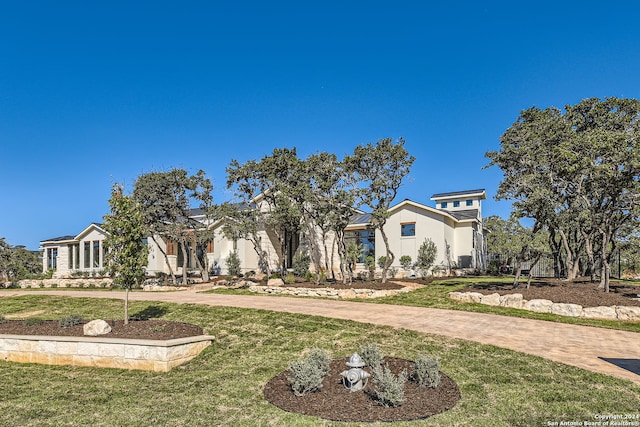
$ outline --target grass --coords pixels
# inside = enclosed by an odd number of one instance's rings
[[[348,356],[366,342],[376,342],[384,354],[411,359],[427,354],[440,360],[441,370],[460,385],[463,398],[452,410],[425,420],[392,424],[400,426],[545,426],[549,422],[594,420],[597,414],[637,414],[640,406],[640,385],[501,348],[410,331],[334,319],[258,310],[131,301],[131,313],[157,313],[166,319],[194,323],[216,338],[213,344],[194,360],[167,373],[9,363],[0,360],[0,381],[4,395],[0,401],[0,425],[41,426],[91,425],[164,426],[351,426],[359,424],[336,423],[282,411],[268,403],[262,396],[262,389],[267,381],[314,346],[324,349],[334,357]],[[122,316],[122,301],[54,296],[27,295],[19,297],[8,297],[0,299],[0,316],[38,310],[38,318],[55,319],[71,314],[89,318],[118,318]]]

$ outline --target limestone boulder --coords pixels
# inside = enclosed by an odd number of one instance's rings
[[[111,327],[106,321],[98,319],[99,320],[94,320],[87,323],[83,326],[83,331],[84,335],[91,336],[96,336],[105,335],[111,332]]]
[[[640,307],[634,306],[616,306],[617,318],[620,320],[625,320],[636,321],[640,320]]]
[[[494,294],[484,295],[483,296],[480,302],[483,304],[493,306],[499,306],[500,304],[501,296],[497,293],[492,293]]]
[[[460,300],[461,302],[474,303],[480,303],[484,295],[480,293],[474,292],[466,292],[468,293],[463,293],[462,299]]]
[[[583,307],[577,304],[563,303],[553,303],[550,312],[553,314],[571,317],[579,317],[582,315]]]
[[[452,292],[448,293],[448,295],[449,298],[457,301],[462,301],[462,300],[464,297],[464,293],[460,292]]]
[[[267,285],[269,287],[279,287],[284,286],[284,281],[280,278],[273,278],[268,280]]]
[[[500,297],[500,306],[512,308],[522,309],[525,303],[525,301],[522,294],[518,293],[512,294],[507,294]]]
[[[525,303],[523,307],[524,309],[536,312],[545,313],[550,313],[553,302],[549,300],[543,299],[534,299]]]
[[[607,319],[611,320],[617,318],[616,308],[614,307],[598,306],[600,307],[592,307],[584,308],[582,317],[586,318]]]

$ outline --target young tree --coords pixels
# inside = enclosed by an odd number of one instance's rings
[[[124,323],[128,324],[128,295],[133,286],[139,285],[145,280],[145,270],[148,260],[148,250],[143,239],[148,235],[144,223],[144,218],[141,208],[132,196],[123,195],[123,185],[115,184],[112,189],[112,194],[109,200],[110,214],[105,215],[102,227],[108,234],[104,242],[105,246],[106,269],[115,284],[125,288],[125,310]]]
[[[352,156],[348,156],[345,160],[362,185],[362,190],[359,194],[361,204],[366,205],[371,208],[372,227],[380,231],[386,250],[386,262],[382,271],[382,283],[386,282],[387,271],[394,261],[395,257],[390,248],[388,237],[385,232],[384,227],[389,216],[388,210],[396,196],[403,180],[408,174],[415,158],[408,153],[404,146],[406,141],[401,137],[396,144],[390,137],[377,141],[375,145],[370,143],[364,146],[357,146]]]
[[[428,271],[433,265],[437,256],[437,247],[435,243],[430,239],[426,238],[419,248],[418,253],[416,259],[416,266],[421,272],[422,277],[425,278],[427,277]]]

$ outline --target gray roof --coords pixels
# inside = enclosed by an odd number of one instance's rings
[[[470,209],[468,210],[457,210],[453,211],[445,210],[445,211],[458,220],[462,220],[477,219],[478,217],[478,210],[476,209]]]
[[[67,235],[65,236],[61,236],[43,240],[45,242],[52,242],[61,241],[74,240],[76,236],[74,235]]]
[[[371,219],[371,214],[369,213],[359,213],[352,216],[349,222],[349,225],[362,224],[366,224],[370,223]]]
[[[439,198],[450,197],[461,196],[469,194],[476,194],[485,192],[485,189],[477,189],[473,190],[469,190],[452,192],[440,193],[433,194],[430,199],[435,199]]]

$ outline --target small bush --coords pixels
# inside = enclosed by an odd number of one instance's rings
[[[0,315],[0,324],[5,322],[6,320],[4,316]]]
[[[292,265],[293,269],[293,273],[298,277],[305,277],[309,270],[310,262],[310,258],[305,252],[299,252],[295,254]]]
[[[89,289],[93,289],[97,286],[93,283],[90,283],[88,287]]]
[[[51,283],[51,288],[57,288],[58,286],[58,284],[57,283],[53,283],[52,285]]]
[[[365,343],[360,349],[359,354],[363,360],[369,367],[373,368],[378,367],[382,364],[383,360],[383,356],[379,349],[375,343]]]
[[[407,255],[402,255],[404,256],[401,256],[399,261],[401,265],[404,270],[408,270],[411,268],[412,264],[412,259],[411,257]]]
[[[284,279],[284,283],[287,284],[291,284],[295,283],[296,280],[294,275],[293,273],[289,273]]]
[[[313,348],[309,354],[304,360],[293,363],[290,367],[290,373],[287,378],[290,382],[293,391],[296,396],[301,396],[307,393],[316,391],[322,388],[322,382],[328,373],[330,364],[330,359],[326,352],[318,348]]]
[[[400,405],[405,401],[404,388],[408,376],[406,370],[404,370],[397,376],[386,366],[378,366],[372,369],[372,376],[375,386],[376,403],[386,407],[395,407]]]
[[[44,321],[43,319],[35,318],[24,319],[23,324],[26,326],[33,326],[40,325],[44,323]]]
[[[65,288],[70,288],[71,286],[71,284],[67,282],[66,284],[65,282]]]
[[[83,322],[83,320],[81,316],[77,315],[71,315],[61,318],[58,323],[60,327],[65,328],[70,327],[84,323]]]
[[[422,356],[415,361],[415,366],[413,376],[414,380],[420,385],[432,388],[436,388],[440,383],[440,364],[438,360],[428,356]]]
[[[41,282],[39,285],[40,288],[44,288],[44,283]]]
[[[241,271],[241,262],[239,257],[237,251],[232,251],[225,260],[227,266],[228,274],[232,276],[236,276],[240,275]]]

